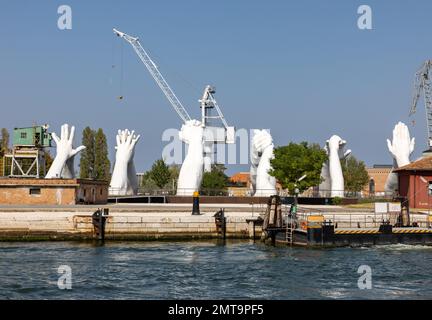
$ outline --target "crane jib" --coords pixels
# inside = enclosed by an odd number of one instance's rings
[[[186,110],[166,81],[158,69],[157,66],[144,49],[141,45],[137,37],[132,37],[126,34],[115,29],[113,29],[114,33],[126,40],[132,46],[134,50],[148,70],[157,84],[160,88],[169,101],[173,108],[177,113],[184,123],[185,122],[192,119],[191,118]]]

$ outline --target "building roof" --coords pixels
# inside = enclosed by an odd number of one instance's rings
[[[432,157],[422,157],[422,158],[402,167],[399,168],[395,170],[396,172],[405,171],[432,171]]]
[[[239,172],[237,173],[236,173],[230,177],[230,180],[235,183],[248,183],[250,178],[250,173],[248,172]]]
[[[372,168],[377,169],[385,169],[383,168],[389,169],[393,168],[393,165],[391,164],[374,164]]]

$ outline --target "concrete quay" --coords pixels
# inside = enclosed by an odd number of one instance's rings
[[[214,215],[222,206],[225,210],[226,224],[226,238],[259,238],[261,234],[261,226],[253,224],[257,218],[265,212],[266,206],[262,205],[242,204],[204,204],[200,206],[201,215],[191,215],[192,208],[191,204],[111,204],[102,206],[109,209],[109,215],[106,223],[105,236],[106,240],[156,240],[205,239],[221,237],[217,231]],[[92,215],[100,206],[87,205],[43,206],[26,206],[0,206],[0,241],[27,240],[31,241],[42,240],[88,240],[94,238]],[[326,219],[330,219],[338,224],[338,228],[371,228],[379,226],[384,217],[367,209],[349,209],[337,206],[302,206],[300,212],[312,214],[324,214]],[[412,221],[417,221],[421,227],[426,225],[427,214],[420,213],[411,215]]]

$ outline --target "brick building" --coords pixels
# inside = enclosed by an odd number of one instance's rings
[[[392,165],[372,165],[374,166],[366,169],[368,173],[369,177],[369,182],[363,189],[363,196],[385,196],[385,184],[389,174],[390,174],[392,169]]]
[[[84,204],[106,204],[108,196],[108,182],[82,179],[47,179],[25,178],[0,178],[0,204],[11,205],[71,205],[83,203]]]
[[[432,202],[431,195],[432,197],[432,156],[424,157],[394,171],[398,173],[399,189],[399,196],[409,199],[409,206],[412,208],[418,208],[427,209],[431,208]]]

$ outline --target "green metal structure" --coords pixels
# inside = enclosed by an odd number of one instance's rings
[[[40,178],[45,176],[46,172],[46,148],[51,147],[51,143],[52,139],[51,135],[48,131],[48,125],[41,126],[37,126],[21,128],[14,128],[12,138],[13,148],[3,156],[1,163],[0,174],[1,175],[13,177],[34,178]]]
[[[52,139],[51,134],[47,130],[47,126],[33,126],[35,127],[14,128],[13,135],[13,147],[27,147],[40,148],[51,147],[51,143]]]

